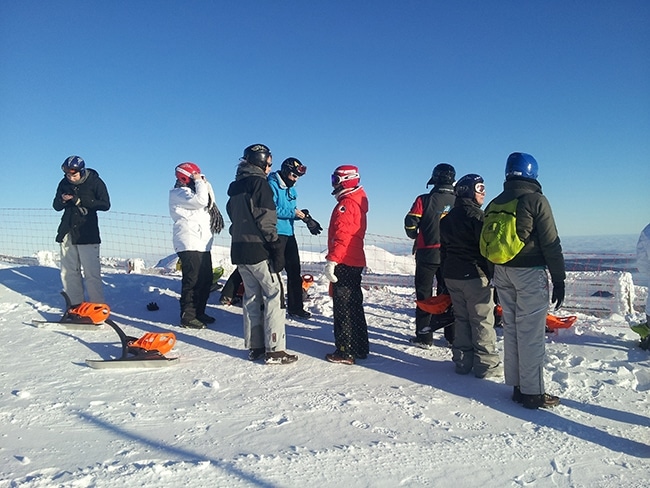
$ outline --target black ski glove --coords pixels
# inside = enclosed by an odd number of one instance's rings
[[[284,249],[279,239],[275,241],[268,244],[269,257],[269,261],[270,269],[272,273],[278,273],[282,271],[285,265]]]
[[[321,226],[317,221],[313,219],[309,213],[308,209],[301,209],[302,213],[306,216],[302,219],[308,228],[308,229],[312,235],[318,235],[322,232],[323,228]]]
[[[555,310],[558,310],[561,306],[564,300],[565,296],[565,286],[564,282],[554,282],[553,287],[551,300],[552,304],[555,304]]]

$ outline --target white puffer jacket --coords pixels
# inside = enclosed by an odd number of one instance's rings
[[[195,192],[187,186],[175,187],[169,192],[169,211],[174,222],[173,229],[173,244],[176,252],[191,251],[210,252],[213,241],[213,235],[210,228],[210,217],[207,207],[212,189],[209,182],[205,180],[197,180],[195,184]]]

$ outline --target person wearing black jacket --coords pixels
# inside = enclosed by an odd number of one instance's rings
[[[451,210],[455,200],[453,185],[455,177],[455,169],[447,163],[440,163],[434,167],[432,175],[426,186],[433,184],[433,188],[429,193],[420,195],[416,199],[404,220],[404,228],[408,237],[415,240],[414,249],[416,263],[415,278],[416,300],[424,300],[430,298],[433,294],[433,287],[434,277],[437,281],[437,294],[444,292],[444,282],[439,268],[441,264],[440,243],[440,232],[439,227],[441,219]],[[416,306],[416,336],[409,340],[412,344],[425,349],[431,349],[433,342],[433,329],[431,325],[432,315]],[[453,324],[446,327],[444,331],[445,337],[449,343],[453,343],[454,337],[454,328]]]
[[[84,302],[84,285],[88,301],[95,303],[105,303],[101,276],[100,253],[100,235],[97,212],[110,210],[110,200],[106,185],[95,170],[86,167],[83,159],[78,156],[70,156],[64,162],[61,167],[65,174],[63,179],[59,182],[53,202],[53,208],[57,211],[64,211],[57,231],[56,242],[60,243],[61,263],[61,278],[64,291],[68,296],[73,307]]]
[[[243,311],[245,347],[249,349],[249,360],[265,358],[266,364],[288,364],[296,361],[298,356],[286,353],[285,313],[282,303],[282,290],[280,272],[284,267],[284,255],[277,231],[277,215],[272,190],[267,180],[272,164],[272,156],[268,147],[262,144],[254,144],[246,148],[237,168],[236,177],[227,190],[229,198],[226,207],[231,222],[230,233],[232,238],[231,247],[231,260],[237,267],[244,283]]]
[[[493,282],[497,290],[503,313],[502,317],[504,330],[504,371],[506,384],[513,386],[513,400],[530,409],[554,407],[560,403],[560,398],[545,391],[543,372],[544,367],[546,318],[549,305],[549,294],[556,310],[562,305],[565,293],[565,264],[560,240],[550,205],[538,180],[538,162],[529,154],[516,152],[509,155],[506,164],[503,191],[488,204],[485,211],[486,215],[490,212],[492,205],[501,205],[517,200],[516,211],[516,235],[525,246],[512,258],[503,264],[495,264]],[[548,274],[550,274],[553,292],[549,293]]]
[[[493,268],[481,254],[479,248],[479,242],[484,216],[481,207],[485,198],[485,186],[483,178],[476,174],[468,174],[459,179],[455,186],[456,199],[453,208],[445,218],[440,222],[441,248],[444,281],[451,298],[455,317],[455,337],[452,347],[452,358],[455,364],[455,371],[459,374],[467,374],[473,371],[476,377],[481,378],[503,376],[503,370],[496,346],[496,334],[494,328],[494,310],[493,294],[490,284]]]

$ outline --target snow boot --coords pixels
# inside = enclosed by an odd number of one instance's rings
[[[248,358],[251,361],[255,361],[264,357],[265,357],[265,348],[251,348],[253,349],[249,349]]]
[[[205,324],[210,324],[215,323],[216,319],[204,313],[203,314],[199,314],[197,317],[197,319]]]
[[[196,318],[194,318],[189,320],[184,318],[181,322],[181,327],[185,328],[194,329],[205,329],[207,325]]]
[[[311,317],[311,313],[303,309],[299,309],[295,310],[290,310],[286,313],[290,316],[298,318],[307,319]]]
[[[355,358],[351,355],[343,353],[337,349],[335,352],[326,355],[327,361],[338,364],[353,365],[355,364]]]
[[[298,356],[289,354],[285,351],[275,351],[273,352],[267,352],[265,356],[265,363],[271,365],[276,365],[274,364],[283,365],[290,364],[298,360]]]
[[[429,350],[433,348],[433,341],[429,342],[417,336],[409,338],[409,342],[414,346],[424,349]]]
[[[560,401],[559,397],[547,393],[536,395],[528,395],[521,393],[522,405],[526,408],[531,409],[546,408],[550,408],[559,405]]]

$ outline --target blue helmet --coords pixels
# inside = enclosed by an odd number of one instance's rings
[[[85,165],[85,161],[79,156],[74,155],[67,158],[64,162],[61,167],[64,173],[73,172],[71,173],[79,172],[83,178],[86,172]]]
[[[534,157],[526,153],[516,152],[509,155],[506,165],[505,172],[506,179],[513,177],[522,177],[536,180],[538,176],[538,164]]]

